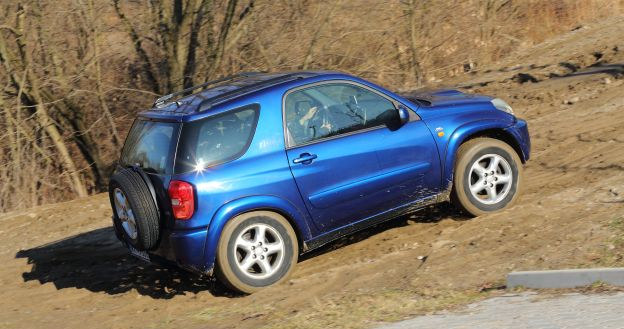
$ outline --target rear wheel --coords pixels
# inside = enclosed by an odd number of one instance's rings
[[[267,211],[254,211],[237,216],[228,222],[224,228],[219,241],[217,255],[217,275],[221,281],[232,289],[245,293],[251,293],[267,286],[283,281],[288,277],[297,261],[298,255],[298,246],[295,232],[287,220],[282,216],[276,213]]]
[[[454,175],[452,198],[453,203],[469,214],[475,216],[495,212],[511,206],[517,198],[521,184],[523,170],[521,161],[518,155],[511,146],[499,140],[488,138],[475,138],[461,145],[458,151]]]

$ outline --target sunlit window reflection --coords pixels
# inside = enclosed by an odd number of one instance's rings
[[[195,171],[201,173],[205,168],[205,164],[202,158],[200,158],[195,165]]]

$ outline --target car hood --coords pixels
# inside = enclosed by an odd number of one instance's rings
[[[449,89],[443,89],[441,90],[426,90],[404,93],[400,95],[420,105],[425,108],[432,108],[463,105],[470,105],[478,103],[489,103],[493,99],[487,96],[472,94],[467,94],[457,90]]]

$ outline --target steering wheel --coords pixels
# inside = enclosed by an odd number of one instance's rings
[[[353,95],[349,97],[349,101],[345,103],[345,106],[356,116],[360,118],[365,126],[367,122],[367,118],[365,109],[360,106],[357,102],[357,101],[355,97],[357,96]]]

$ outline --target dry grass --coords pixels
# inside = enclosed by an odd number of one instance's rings
[[[341,328],[364,328],[385,322],[393,322],[419,315],[453,309],[500,293],[500,291],[477,291],[473,290],[459,291],[454,290],[438,291],[434,294],[408,290],[386,290],[369,293],[365,291],[345,297],[337,293],[334,297],[320,299],[312,297],[310,307],[286,314],[280,308],[269,308],[262,306],[246,305],[242,307],[232,307],[222,308],[217,306],[206,309],[194,316],[199,320],[214,323],[222,321],[229,321],[233,318],[241,318],[245,321],[261,320],[263,318],[278,318],[282,320],[258,327],[259,328],[291,328],[312,329],[331,328],[339,324]]]
[[[604,252],[599,262],[602,265],[606,267],[619,267],[624,266],[624,217],[617,217],[609,222],[608,226],[612,234],[609,240],[605,242]]]

